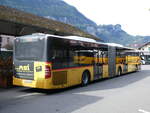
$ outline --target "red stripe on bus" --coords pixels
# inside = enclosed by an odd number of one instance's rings
[[[94,65],[89,65],[91,66],[87,66],[75,67],[66,68],[58,69],[54,69],[51,71],[61,71],[69,69],[73,69],[86,67],[92,67]]]
[[[52,62],[46,62],[46,64],[52,64]]]

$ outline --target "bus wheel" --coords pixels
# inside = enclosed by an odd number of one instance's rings
[[[140,68],[140,66],[138,65],[136,65],[136,70],[137,72]]]
[[[89,82],[90,80],[90,76],[88,71],[84,71],[82,77],[82,86],[86,86]]]
[[[120,66],[118,69],[117,75],[120,76],[122,74],[122,70]]]

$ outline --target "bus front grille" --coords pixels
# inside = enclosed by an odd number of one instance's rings
[[[62,71],[58,72],[53,72],[53,78],[52,79],[53,85],[62,85],[67,83],[67,71]]]

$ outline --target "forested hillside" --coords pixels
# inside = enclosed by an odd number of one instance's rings
[[[71,6],[63,1],[61,0],[1,0],[0,3],[0,5],[8,6],[14,8],[27,12],[35,14],[46,18],[50,18],[54,20],[60,21],[65,23],[70,24],[78,28],[96,36],[99,37],[106,42],[115,43],[119,43],[125,45],[129,45],[138,44],[140,45],[149,41],[150,41],[150,36],[133,36],[129,34],[122,30],[121,25],[117,24],[118,25],[96,25],[96,23],[91,20],[87,18],[76,9],[75,7]]]

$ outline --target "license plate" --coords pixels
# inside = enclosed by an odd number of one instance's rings
[[[24,80],[24,83],[32,83],[32,80]]]

